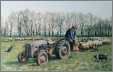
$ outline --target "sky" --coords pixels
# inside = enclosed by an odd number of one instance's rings
[[[108,18],[112,16],[112,1],[1,1],[1,15],[3,19],[7,19],[8,15],[9,15],[13,12],[15,12],[26,9],[26,8],[32,11],[32,10],[38,12],[38,11],[40,12],[44,12],[48,11],[53,12],[75,12],[79,13],[80,12],[84,14],[91,13],[96,16],[103,18]]]

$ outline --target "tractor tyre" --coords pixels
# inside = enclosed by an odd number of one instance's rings
[[[56,57],[60,59],[67,59],[69,57],[70,53],[70,47],[69,43],[65,43],[64,45],[56,46]]]
[[[21,52],[18,56],[18,59],[19,63],[27,63],[28,58],[27,57],[23,51],[22,54]]]
[[[48,54],[44,51],[39,51],[41,52],[37,53],[36,60],[37,65],[47,64],[48,62]]]

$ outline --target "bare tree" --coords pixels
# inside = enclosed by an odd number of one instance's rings
[[[23,11],[15,12],[10,14],[10,16],[9,16],[7,21],[5,27],[1,27],[1,23],[0,26],[0,32],[6,36],[7,35],[8,35],[7,33],[11,33],[9,35],[11,36],[15,33],[14,32],[18,33],[19,38],[20,37],[25,36],[30,36],[34,37],[35,36],[45,34],[43,35],[47,36],[47,34],[54,36],[56,33],[60,35],[60,36],[68,29],[73,25],[79,25],[78,32],[77,30],[78,35],[80,33],[81,36],[86,35],[90,35],[88,36],[95,35],[95,36],[102,33],[103,34],[107,33],[108,35],[112,34],[110,33],[111,29],[112,19],[110,21],[108,20],[104,21],[104,20],[95,16],[90,13],[86,14],[87,15],[80,13],[78,13],[78,14],[74,12],[62,13],[56,13],[48,12],[44,14],[39,12],[38,13],[34,11],[31,11],[27,9],[26,9]],[[108,24],[108,25],[105,24],[109,23]],[[104,29],[105,27],[106,29],[106,30]],[[1,31],[2,29],[2,33]]]
[[[60,14],[59,14],[57,18],[57,24],[59,29],[60,35],[60,37],[62,33],[62,29],[64,20],[64,16]]]

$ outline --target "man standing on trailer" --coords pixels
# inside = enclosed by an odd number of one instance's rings
[[[65,35],[65,39],[69,42],[71,51],[75,50],[78,51],[79,50],[78,46],[75,45],[75,38],[76,34],[77,26],[73,26],[67,30]]]

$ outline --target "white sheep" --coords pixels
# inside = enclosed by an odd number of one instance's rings
[[[102,45],[102,41],[98,40],[96,40],[92,42],[97,46],[98,46]]]
[[[110,44],[111,42],[111,40],[107,38],[106,38],[102,41],[104,45],[105,44]]]

